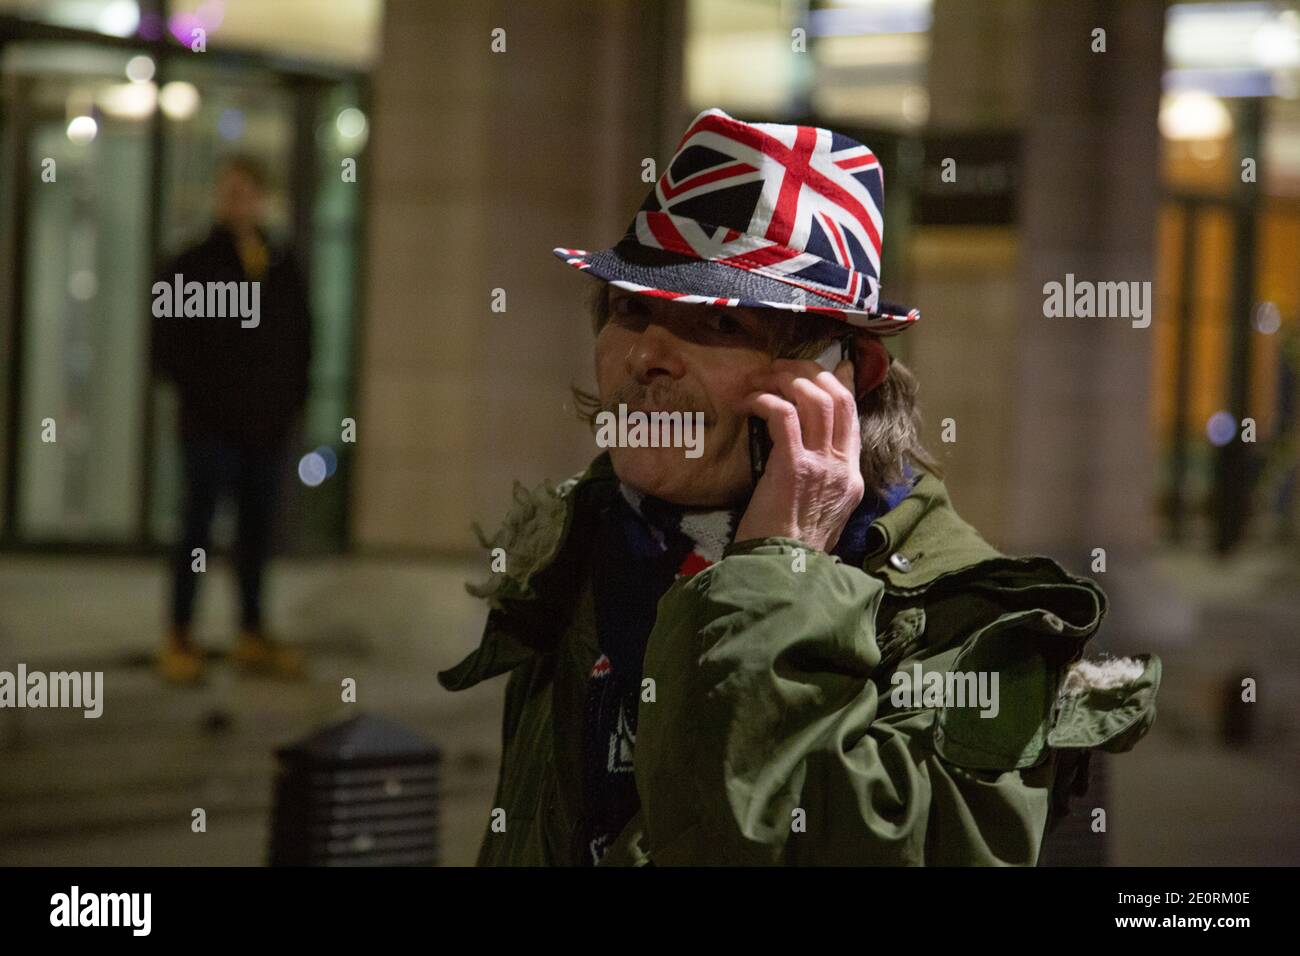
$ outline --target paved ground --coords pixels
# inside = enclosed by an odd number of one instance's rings
[[[455,695],[441,690],[433,673],[460,660],[478,641],[484,610],[461,586],[477,570],[464,563],[425,564],[346,559],[280,563],[274,570],[271,620],[285,637],[311,649],[312,679],[298,685],[241,677],[220,660],[204,689],[182,690],[162,685],[148,668],[163,608],[164,578],[157,563],[122,558],[0,558],[0,668],[105,670],[105,710],[97,721],[66,711],[0,710],[0,864],[259,864],[265,862],[275,748],[360,709],[397,719],[425,735],[443,749],[442,856],[444,864],[472,864],[490,805],[497,767],[502,678]],[[1167,664],[1156,726],[1136,752],[1108,761],[1109,857],[1117,864],[1300,864],[1298,735],[1300,690],[1300,590],[1290,578],[1270,574],[1277,561],[1267,556],[1224,564],[1180,558],[1164,559],[1159,571],[1171,584],[1154,599],[1115,603],[1107,644],[1119,650],[1148,649],[1161,654]],[[1263,674],[1254,748],[1230,750],[1218,740],[1220,685],[1236,664]],[[225,566],[213,565],[201,603],[200,637],[215,651],[229,646],[234,593]],[[341,703],[340,680],[357,679],[358,703]],[[207,810],[207,833],[190,832],[192,808]]]
[[[165,581],[153,562],[55,558],[0,562],[0,641],[6,670],[21,659],[34,669],[104,669],[106,707],[98,720],[67,711],[2,710],[0,718],[0,863],[173,864],[255,864],[265,862],[275,748],[360,709],[404,722],[443,750],[442,857],[447,864],[472,863],[489,809],[497,767],[503,680],[452,695],[436,684],[435,671],[455,663],[477,644],[483,612],[461,587],[472,568],[327,561],[277,566],[271,618],[285,637],[311,648],[311,680],[300,684],[244,677],[219,659],[205,688],[189,690],[166,686],[153,675],[148,656],[158,635]],[[200,637],[215,651],[229,646],[234,593],[224,569],[213,568],[201,601]],[[189,817],[194,806],[207,810],[207,833],[191,833]],[[357,704],[341,702],[342,678],[357,680]]]

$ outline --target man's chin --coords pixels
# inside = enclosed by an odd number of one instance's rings
[[[613,468],[620,481],[637,491],[660,498],[681,487],[690,468],[680,449],[660,448],[611,448],[610,452]]]
[[[679,505],[701,507],[722,506],[727,496],[718,486],[719,468],[705,457],[689,460],[680,448],[610,448],[611,464],[620,481],[639,492]]]

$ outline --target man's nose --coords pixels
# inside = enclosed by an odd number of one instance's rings
[[[648,383],[658,376],[666,375],[674,379],[679,378],[685,373],[680,347],[681,341],[665,325],[657,321],[649,321],[636,339],[627,356],[628,369],[641,383]]]

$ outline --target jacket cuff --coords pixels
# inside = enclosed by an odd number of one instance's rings
[[[734,555],[757,553],[758,554],[789,554],[798,549],[811,553],[819,553],[820,550],[799,539],[780,536],[748,539],[741,541],[734,541],[722,551],[723,558]]]

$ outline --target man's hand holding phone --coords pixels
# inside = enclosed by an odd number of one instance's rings
[[[754,389],[737,408],[741,412],[763,420],[771,439],[771,451],[737,531],[735,541],[777,536],[793,538],[825,552],[834,548],[850,516],[865,496],[865,483],[860,470],[861,435],[854,395],[854,364],[846,358],[831,373],[814,361],[781,359],[753,378]]]

